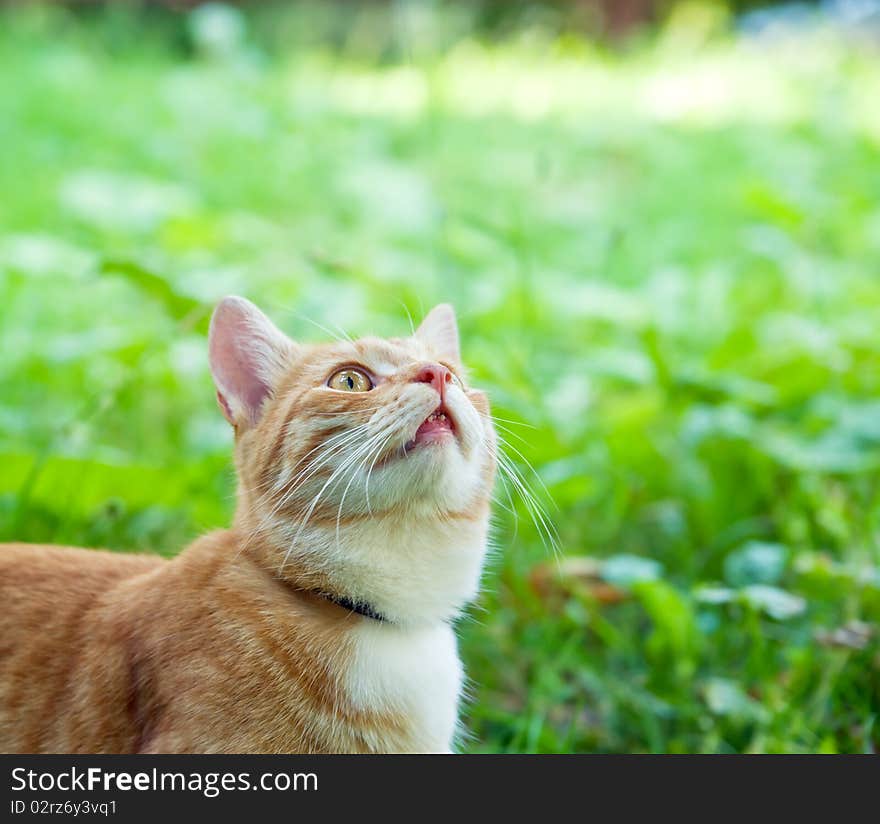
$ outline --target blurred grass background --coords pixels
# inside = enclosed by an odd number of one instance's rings
[[[248,295],[296,338],[324,339],[311,321],[356,333],[400,334],[435,301],[452,300],[459,311],[466,358],[504,420],[513,458],[537,491],[546,483],[562,554],[554,561],[520,500],[514,517],[498,509],[497,550],[480,601],[461,625],[463,655],[473,683],[465,715],[468,751],[871,752],[880,744],[880,332],[880,29],[801,7],[742,18],[722,4],[665,4],[663,18],[608,41],[530,3],[488,25],[485,4],[401,2],[207,6],[186,13],[133,3],[79,8],[32,4],[0,10],[0,538],[174,552],[202,531],[227,524],[232,511],[231,435],[215,406],[206,360],[205,326],[213,303],[228,292]]]

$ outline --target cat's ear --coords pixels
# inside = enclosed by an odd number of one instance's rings
[[[456,317],[453,307],[448,304],[439,304],[428,313],[416,331],[415,336],[430,346],[440,356],[457,362],[461,360],[460,355],[459,338]]]
[[[209,335],[209,354],[210,366],[217,392],[218,402],[224,415],[233,426],[247,428],[256,424],[260,418],[265,401],[271,396],[290,362],[295,345],[253,304],[241,297],[231,296],[223,299],[216,308],[211,319]]]

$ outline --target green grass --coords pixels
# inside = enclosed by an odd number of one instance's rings
[[[471,751],[873,751],[880,745],[880,209],[880,54],[854,40],[821,30],[771,42],[739,42],[696,15],[612,55],[576,37],[531,28],[493,42],[471,35],[459,11],[440,8],[426,25],[337,11],[325,6],[257,11],[243,40],[213,52],[177,19],[115,11],[76,17],[56,9],[0,10],[0,405],[0,537],[174,553],[202,530],[227,524],[232,511],[231,436],[215,405],[206,362],[205,328],[211,305],[226,293],[245,293],[295,337],[325,338],[309,320],[359,333],[399,334],[435,301],[450,300],[458,309],[466,357],[499,416],[535,427],[510,426],[511,455],[538,491],[526,459],[547,486],[562,552],[557,566],[519,501],[517,521],[498,508],[496,549],[479,602],[461,625],[462,651],[473,683],[465,717]]]

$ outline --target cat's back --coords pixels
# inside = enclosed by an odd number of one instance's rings
[[[8,664],[10,656],[28,646],[51,644],[73,620],[84,613],[100,594],[122,580],[148,571],[164,563],[160,556],[127,554],[59,546],[12,543],[0,545],[0,663],[0,674]]]
[[[4,637],[12,624],[30,616],[33,621],[50,617],[65,605],[72,607],[89,603],[101,592],[121,580],[147,571],[165,563],[159,555],[139,555],[61,546],[15,543],[0,544],[0,627],[4,628]],[[0,640],[0,658],[5,640],[3,636]]]
[[[81,631],[84,617],[102,594],[123,580],[148,572],[167,562],[159,556],[126,554],[66,547],[15,543],[0,545],[0,750],[9,751],[13,736],[17,739],[30,719],[38,720],[42,713],[51,709],[54,693],[65,685],[65,673],[71,668],[71,661],[84,652]]]

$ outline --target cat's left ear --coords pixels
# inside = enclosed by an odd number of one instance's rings
[[[295,346],[258,308],[244,298],[233,296],[222,299],[212,315],[209,334],[209,355],[211,371],[217,390],[217,399],[225,417],[234,427],[249,428],[259,421],[266,401],[274,394],[278,384],[289,365]]]
[[[437,355],[459,363],[461,362],[458,329],[454,308],[448,304],[439,304],[428,313],[416,331],[415,336],[433,348]]]

